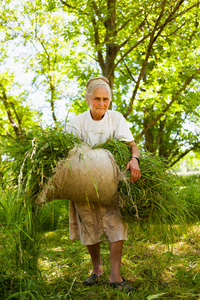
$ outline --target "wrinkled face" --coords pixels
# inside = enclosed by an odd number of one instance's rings
[[[110,94],[108,90],[104,87],[99,87],[95,89],[94,89],[91,95],[86,100],[88,105],[89,105],[92,118],[95,120],[101,120],[108,109],[111,100],[110,98]]]

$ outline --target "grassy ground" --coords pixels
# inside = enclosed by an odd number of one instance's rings
[[[129,230],[129,241],[125,243],[122,262],[122,274],[135,288],[135,292],[129,295],[118,293],[111,289],[108,283],[109,271],[109,254],[107,242],[102,243],[102,261],[104,269],[104,274],[98,286],[88,288],[83,286],[82,282],[91,271],[91,265],[89,256],[84,246],[77,242],[69,242],[67,230],[58,230],[54,232],[49,232],[44,235],[41,252],[40,265],[47,286],[49,290],[49,299],[68,299],[136,299],[140,300],[145,299],[149,300],[154,299],[200,299],[200,241],[200,230],[198,224],[194,226],[190,226],[187,231],[177,228],[176,239],[172,245],[168,246],[159,240],[159,230],[154,229],[155,234],[149,238],[149,233],[135,223]]]
[[[6,299],[10,293],[11,299],[83,299],[87,300],[94,299],[135,299],[139,300],[166,299],[183,299],[187,300],[196,299],[200,299],[200,230],[198,224],[188,227],[187,231],[183,228],[177,227],[174,242],[170,246],[163,243],[161,237],[163,232],[159,232],[159,228],[143,228],[137,224],[133,224],[129,229],[129,240],[125,243],[123,251],[122,268],[122,274],[129,282],[135,288],[135,292],[130,295],[111,289],[108,283],[109,271],[109,258],[108,243],[102,242],[102,261],[104,273],[98,285],[91,287],[86,287],[81,283],[91,272],[91,266],[90,259],[85,247],[78,242],[70,242],[67,229],[59,229],[42,234],[42,241],[39,262],[42,278],[40,282],[35,285],[29,281],[29,292],[23,293],[23,283],[20,292],[13,297],[16,288],[14,281],[6,297]]]
[[[138,223],[129,224],[129,241],[125,242],[123,251],[122,266],[122,275],[136,290],[130,295],[111,289],[108,282],[110,267],[108,246],[107,242],[102,242],[102,261],[104,273],[98,285],[91,287],[85,287],[82,283],[85,278],[91,273],[92,267],[86,247],[81,245],[79,241],[73,242],[69,240],[68,223],[67,225],[68,215],[67,206],[55,205],[46,209],[45,216],[50,215],[52,220],[44,217],[43,224],[44,233],[40,233],[41,239],[41,244],[39,260],[39,266],[41,274],[37,280],[24,273],[12,272],[11,266],[9,270],[7,261],[12,261],[12,257],[9,257],[9,251],[6,255],[2,256],[4,245],[0,245],[0,263],[1,267],[0,276],[0,299],[80,299],[84,300],[97,299],[105,299],[120,300],[126,299],[149,300],[157,299],[168,300],[182,299],[185,300],[200,300],[200,227],[198,222],[193,223],[183,227],[179,226],[175,227],[172,235],[163,234],[163,230],[157,226],[149,226],[145,227]],[[195,212],[198,208],[199,198],[199,177],[197,178],[192,178],[193,186],[187,177],[181,189],[189,198],[190,196]],[[1,268],[5,266],[5,271]]]

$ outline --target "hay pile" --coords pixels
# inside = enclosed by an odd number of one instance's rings
[[[39,228],[41,224],[40,214],[42,210],[35,202],[38,196],[45,188],[49,180],[54,176],[56,167],[60,161],[65,160],[71,150],[82,145],[82,141],[74,136],[64,132],[61,128],[44,130],[41,128],[27,132],[20,140],[13,140],[9,143],[2,145],[2,152],[7,154],[7,165],[4,161],[4,168],[0,170],[8,174],[8,185],[13,187],[9,198],[14,200],[11,202],[8,226],[13,247],[10,257],[15,261],[16,270],[18,271],[20,267],[24,274],[37,274],[40,239]],[[164,239],[169,241],[169,237],[173,231],[174,226],[165,226],[165,224],[174,224],[183,223],[188,216],[187,203],[179,194],[178,188],[176,185],[177,179],[175,175],[168,172],[166,164],[159,159],[154,157],[147,153],[142,153],[141,158],[141,166],[142,178],[135,184],[130,184],[129,179],[130,175],[129,171],[125,171],[126,165],[130,158],[130,148],[122,142],[115,140],[111,140],[106,143],[95,148],[95,150],[101,148],[108,150],[114,157],[120,171],[124,176],[119,178],[118,190],[118,194],[121,201],[121,210],[126,220],[129,224],[139,219],[143,226],[151,229],[150,223],[154,223],[156,227],[162,228],[162,233],[164,233]],[[110,189],[110,183],[106,181],[106,188]],[[97,196],[98,189],[93,187]]]
[[[54,129],[48,128],[44,130],[38,126],[37,130],[28,131],[20,140],[12,140],[12,144],[6,145],[4,152],[11,158],[11,162],[8,165],[9,173],[10,171],[13,184],[13,189],[18,189],[18,197],[26,195],[27,201],[34,203],[37,196],[49,179],[54,173],[54,169],[59,161],[66,158],[71,150],[76,146],[81,144],[81,140],[71,134],[65,134],[62,128],[58,128]]]
[[[116,162],[120,169],[124,179],[119,181],[118,188],[118,194],[123,204],[121,208],[123,214],[128,222],[137,219],[150,222],[171,223],[176,223],[184,220],[188,215],[187,204],[184,199],[179,196],[178,189],[176,185],[177,177],[168,171],[168,167],[165,162],[145,152],[141,153],[141,169],[142,177],[137,183],[133,184],[129,183],[130,172],[125,170],[126,165],[131,156],[130,149],[125,143],[112,139],[106,143],[93,149],[103,148],[109,151],[114,157]],[[16,185],[20,194],[26,195],[27,199],[34,204],[39,194],[45,187],[52,176],[59,161],[65,159],[73,148],[81,145],[82,143],[79,139],[69,134],[62,131],[62,129],[47,130],[38,129],[37,131],[28,133],[21,142],[13,146],[16,152],[14,158],[12,168],[12,176],[14,177]],[[93,185],[93,192],[98,199],[99,188],[91,181]],[[106,187],[110,189],[109,177],[106,175]],[[92,197],[85,194],[84,197],[90,200]],[[58,197],[62,199],[63,195],[53,195]],[[84,160],[82,160],[82,166],[83,170]],[[71,183],[74,184],[72,175]],[[77,193],[77,187],[73,192]],[[94,178],[94,174],[92,174],[91,179]],[[81,188],[84,189],[84,182]]]
[[[123,204],[122,205],[121,210],[125,218],[129,223],[132,220],[139,220],[156,224],[172,224],[183,223],[191,217],[188,206],[188,204],[184,198],[180,196],[179,191],[178,178],[176,174],[169,171],[167,163],[163,160],[147,152],[141,152],[140,168],[142,177],[135,183],[131,185],[129,181],[130,175],[130,171],[125,171],[126,163],[131,159],[130,148],[124,143],[113,139],[99,146],[97,146],[108,150],[112,153],[121,171],[124,175],[126,180],[120,180],[118,187],[118,192]]]

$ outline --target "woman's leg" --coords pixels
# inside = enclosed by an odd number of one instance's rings
[[[93,274],[95,274],[99,276],[103,273],[103,270],[101,266],[101,262],[100,249],[100,243],[96,243],[98,244],[88,245],[87,244],[87,248],[91,257],[92,262],[93,266]]]
[[[119,241],[110,243],[109,245],[110,247],[110,254],[111,270],[110,277],[109,279],[111,283],[116,282],[122,282],[122,279],[120,274],[121,260],[123,245],[123,240],[121,240]]]

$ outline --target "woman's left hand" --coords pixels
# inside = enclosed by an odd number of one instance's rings
[[[130,177],[130,182],[132,183],[136,182],[140,177],[141,179],[141,174],[139,166],[137,159],[133,158],[132,158],[126,166],[126,170],[130,169],[131,176]]]

